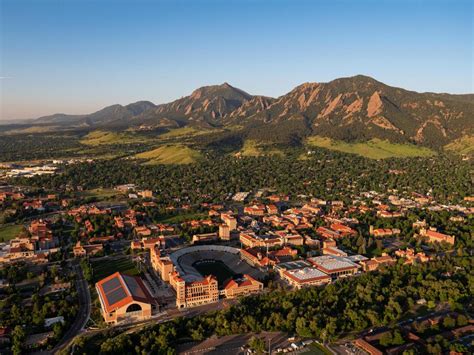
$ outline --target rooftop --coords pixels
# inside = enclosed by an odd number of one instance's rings
[[[112,312],[112,311],[134,301],[149,303],[154,303],[152,296],[143,282],[139,277],[131,276],[117,272],[97,282],[96,287],[98,291],[100,300],[104,309],[108,312]]]
[[[326,270],[331,271],[336,271],[342,269],[358,267],[359,266],[348,259],[344,257],[340,257],[331,255],[324,255],[322,256],[314,257],[307,259],[312,263]]]
[[[294,278],[302,281],[306,281],[321,278],[327,278],[328,276],[327,274],[315,268],[311,267],[305,267],[305,268],[293,270],[286,271],[286,273]]]
[[[286,270],[293,270],[305,268],[311,266],[311,264],[306,261],[302,260],[298,260],[300,261],[292,261],[278,264],[277,268],[280,268]]]
[[[357,262],[364,261],[368,260],[368,258],[362,255],[356,254],[357,255],[352,255],[345,257],[352,262]]]

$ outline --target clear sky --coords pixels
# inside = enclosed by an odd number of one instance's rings
[[[281,0],[196,0],[192,1],[92,0],[0,0],[0,119],[30,118],[58,112],[73,113],[88,113],[114,103],[125,104],[140,100],[162,103],[187,95],[199,86],[227,82],[252,94],[280,96],[302,82],[322,82],[345,76],[366,74],[388,84],[418,91],[462,93],[473,92],[473,0],[392,0],[329,0],[325,1]]]

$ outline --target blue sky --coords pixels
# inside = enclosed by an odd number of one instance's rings
[[[133,0],[0,0],[0,119],[30,118],[58,112],[87,113],[115,103],[125,104],[140,100],[149,100],[160,104],[186,95],[199,86],[228,82],[253,94],[280,96],[303,82],[324,82],[340,77],[361,74],[369,75],[388,84],[414,90],[459,93],[473,92],[473,8],[470,0],[392,0],[329,0],[325,1],[281,0],[233,0],[155,1]]]

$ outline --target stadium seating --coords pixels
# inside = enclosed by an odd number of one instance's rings
[[[229,267],[235,274],[249,274],[255,278],[261,278],[262,274],[259,270],[255,269],[245,262],[240,259],[240,249],[226,246],[214,245],[198,245],[181,249],[171,254],[170,258],[176,269],[185,280],[190,282],[202,279],[202,275],[192,266],[198,261],[205,260],[217,260],[221,261]]]

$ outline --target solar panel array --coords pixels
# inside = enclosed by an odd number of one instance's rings
[[[126,297],[127,297],[127,293],[125,291],[122,287],[120,287],[106,294],[107,299],[110,305],[112,305],[120,301]]]
[[[127,297],[128,295],[124,287],[120,281],[119,276],[117,276],[105,282],[101,285],[104,295],[107,300],[108,304],[111,306],[116,303]]]
[[[118,278],[119,277],[115,277],[102,284],[102,287],[104,291],[106,294],[121,286],[121,284]]]

